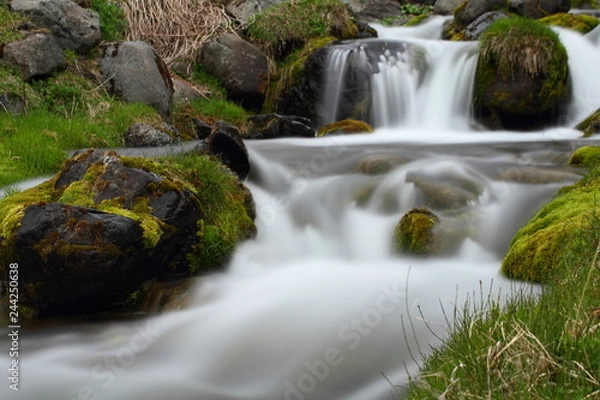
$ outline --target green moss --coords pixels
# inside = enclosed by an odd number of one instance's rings
[[[592,114],[583,121],[576,126],[576,129],[583,131],[585,137],[589,137],[594,134],[600,131],[600,108]]]
[[[429,14],[423,14],[412,17],[405,25],[406,26],[415,26],[419,25],[427,19],[431,15]]]
[[[119,5],[111,1],[101,0],[92,0],[90,8],[94,10],[98,13],[100,21],[101,36],[104,41],[116,41],[123,40],[125,31],[127,24],[125,16],[123,11]]]
[[[439,221],[438,217],[426,208],[415,208],[404,215],[396,226],[394,233],[394,247],[397,252],[419,256],[425,256],[432,254],[432,247],[434,240],[433,229]]]
[[[334,36],[340,39],[345,39],[353,37],[357,34],[358,30],[352,20],[346,5],[338,0],[303,0],[293,1],[289,0],[271,7],[258,14],[248,27],[247,32],[248,38],[268,53],[277,59],[281,59],[295,49],[302,46],[310,37],[319,37]]]
[[[556,273],[555,268],[559,267],[555,262],[563,253],[569,252],[575,238],[588,229],[594,215],[600,215],[600,170],[597,168],[589,172],[587,176],[578,183],[563,189],[556,198],[540,210],[533,219],[515,235],[502,265],[502,270],[508,277],[536,282],[548,282],[552,276]]]
[[[582,166],[587,168],[591,168],[600,166],[600,146],[586,146],[581,148],[580,148],[573,153],[569,161],[570,165],[578,166]]]
[[[347,119],[330,124],[320,127],[317,133],[319,137],[335,134],[343,134],[366,133],[372,133],[374,130],[369,124],[363,121]]]
[[[590,15],[580,14],[559,13],[539,19],[540,22],[553,26],[558,26],[574,30],[584,34],[594,29],[600,22],[596,17]]]

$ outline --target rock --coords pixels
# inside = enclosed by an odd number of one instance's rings
[[[276,110],[279,115],[293,115],[303,117],[311,120],[313,124],[320,120],[319,111],[319,100],[322,96],[325,79],[326,64],[331,48],[328,46],[317,49],[308,57],[301,72],[298,77],[281,95],[277,102]]]
[[[226,11],[241,23],[244,25],[250,22],[255,15],[272,6],[283,2],[285,0],[232,0],[226,7]]]
[[[457,28],[464,29],[482,15],[488,12],[498,10],[506,9],[506,0],[469,0],[462,3],[459,7],[454,10],[454,22]]]
[[[516,14],[526,18],[535,19],[558,13],[570,11],[570,0],[474,0],[468,0],[457,8],[454,13],[456,26],[460,29],[463,29],[487,12],[503,10],[513,14]]]
[[[508,4],[511,11],[515,12],[526,18],[537,19],[559,13],[565,13],[569,11],[571,6],[571,0],[508,0]]]
[[[66,60],[62,50],[57,43],[53,36],[47,35],[43,33],[38,33],[29,36],[22,40],[11,42],[5,45],[3,53],[2,60],[18,67],[26,80],[30,80],[34,78],[41,78],[50,76],[66,67]]]
[[[73,50],[80,54],[86,54],[100,43],[101,39],[100,22],[98,14],[95,11],[81,7],[77,4],[69,0],[11,0],[11,7],[12,11],[19,12],[26,15],[39,25],[50,30],[55,37],[59,45],[63,49]]]
[[[424,197],[423,204],[436,210],[441,210],[456,209],[464,207],[470,202],[476,201],[478,197],[478,193],[466,189],[455,182],[447,181],[442,177],[435,177],[422,174],[411,173],[406,176],[406,181],[414,184],[420,191]]]
[[[319,137],[331,135],[351,134],[360,133],[371,133],[375,130],[367,123],[363,121],[348,119],[339,121],[325,125],[319,128],[317,135]]]
[[[553,26],[557,26],[577,31],[582,34],[585,34],[591,31],[600,24],[600,20],[594,16],[582,14],[558,13],[540,19],[540,22]]]
[[[590,168],[600,166],[600,146],[585,146],[573,152],[569,161],[569,165],[581,167]]]
[[[173,100],[175,104],[185,104],[190,103],[204,96],[200,91],[193,86],[187,82],[174,76],[172,77],[173,87]]]
[[[7,112],[13,115],[20,115],[24,113],[25,109],[25,103],[23,99],[18,95],[10,92],[6,93],[0,95],[0,112]]]
[[[239,131],[237,128],[223,121],[218,121],[213,128],[211,133],[205,140],[205,142],[198,146],[197,150],[201,152],[206,152],[216,155],[221,161],[225,165],[238,175],[241,179],[245,179],[250,171],[250,165],[248,157],[248,153]]]
[[[396,167],[403,164],[408,161],[395,155],[387,154],[378,154],[367,157],[360,162],[356,168],[358,172],[363,173],[369,175],[378,175],[387,173]]]
[[[435,252],[434,247],[435,240],[434,233],[434,229],[439,222],[439,218],[432,212],[424,208],[415,208],[405,214],[396,226],[394,233],[394,249],[398,252],[404,254],[418,256],[426,256],[431,255]]]
[[[534,167],[521,166],[517,167],[512,167],[499,171],[498,179],[509,182],[532,184],[566,183],[567,184],[576,181],[580,176],[572,172],[559,170],[551,170]]]
[[[349,9],[358,19],[369,22],[377,22],[390,17],[396,17],[400,12],[398,0],[341,0],[347,5]]]
[[[600,212],[597,195],[600,191],[600,178],[595,168],[596,173],[591,173],[577,183],[562,189],[554,199],[547,204],[524,226],[515,235],[503,261],[501,271],[510,278],[534,282],[547,283],[556,282],[557,277],[571,277],[580,275],[580,269],[592,265],[596,260],[594,256],[597,251],[598,239],[598,216]],[[573,262],[573,254],[578,254],[577,260],[588,259],[589,263]]]
[[[4,265],[7,261],[19,263],[20,305],[32,315],[52,315],[79,314],[120,308],[149,280],[166,280],[222,267],[237,242],[255,234],[253,202],[249,193],[234,176],[223,172],[220,164],[206,157],[190,154],[185,156],[185,167],[176,161],[156,161],[132,157],[120,157],[113,151],[87,150],[78,153],[64,164],[59,174],[39,186],[7,196],[0,203],[0,258]],[[0,266],[3,277],[6,267]],[[224,215],[231,219],[225,222]]]
[[[374,74],[379,73],[381,64],[394,65],[401,64],[403,68],[422,77],[428,66],[427,55],[423,48],[416,44],[376,39],[337,42],[332,45],[321,48],[312,53],[307,60],[304,69],[296,81],[282,95],[277,104],[277,112],[283,114],[299,115],[310,119],[317,126],[346,119],[360,120],[372,125],[373,106],[371,81]],[[330,77],[342,83],[338,86],[329,87],[326,72],[333,71],[338,74],[343,70],[343,77],[334,76]],[[323,100],[323,92],[332,92],[332,104],[336,104],[336,109],[321,106],[328,100]],[[332,58],[344,61],[335,66],[328,65]]]
[[[576,128],[584,133],[583,137],[589,137],[600,132],[600,108],[592,114],[583,121],[576,126]]]
[[[465,28],[463,40],[467,40],[471,41],[478,40],[483,32],[495,21],[502,18],[507,18],[511,16],[505,11],[491,11],[483,14]]]
[[[177,140],[166,132],[146,123],[138,123],[130,127],[124,135],[125,145],[128,147],[155,147],[178,143],[178,140]]]
[[[314,137],[316,133],[311,127],[311,122],[308,118],[290,115],[268,114],[258,114],[248,118],[248,123],[246,137],[254,139],[267,139],[289,137]]]
[[[173,83],[167,67],[150,45],[144,42],[137,41],[133,42],[111,42],[103,45],[100,63],[102,78],[105,87],[109,93],[118,97],[125,102],[139,102],[153,106],[165,121],[170,121],[173,98]]]
[[[205,139],[209,136],[213,129],[210,125],[203,121],[198,118],[193,118],[192,121],[194,128],[196,134],[198,139]]]
[[[547,26],[537,21],[520,18],[504,18],[495,21],[482,36],[474,86],[474,105],[476,118],[490,129],[527,130],[534,130],[556,125],[561,111],[566,104],[569,96],[568,83],[568,55],[557,34]]]
[[[437,0],[434,5],[434,9],[433,10],[434,14],[444,15],[448,15],[453,14],[455,9],[464,1],[462,0]]]
[[[259,48],[232,34],[226,34],[203,45],[198,57],[198,63],[204,66],[207,70],[218,78],[226,90],[230,99],[241,104],[245,108],[258,112],[262,107],[265,98],[265,94],[269,81],[269,70],[267,57]]]

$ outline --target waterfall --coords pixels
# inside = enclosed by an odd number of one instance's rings
[[[327,63],[321,120],[323,124],[350,117],[367,119],[374,127],[395,127],[468,129],[470,123],[472,86],[477,57],[477,45],[473,43],[454,43],[437,41],[440,35],[442,18],[434,18],[430,23],[418,28],[388,29],[382,26],[376,26],[381,31],[379,39],[364,40],[332,46]],[[370,99],[365,99],[361,92],[348,87],[361,79],[355,77],[356,71],[367,72]],[[370,112],[359,114],[354,111],[359,107],[365,107],[363,103],[371,103]],[[341,110],[342,103],[354,103],[345,110]],[[345,94],[351,90],[351,95]]]

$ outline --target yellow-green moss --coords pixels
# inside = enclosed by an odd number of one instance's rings
[[[591,168],[600,166],[600,146],[585,146],[575,151],[571,156],[569,163],[570,165],[586,167],[587,168]]]
[[[433,229],[439,221],[438,217],[426,208],[415,208],[404,215],[396,226],[394,233],[394,239],[393,244],[395,250],[401,253],[419,256],[424,256],[432,254],[432,245],[434,240]]]
[[[420,24],[429,18],[430,14],[423,14],[412,17],[410,20],[408,20],[405,25],[407,27],[420,25]]]
[[[584,34],[594,29],[600,22],[596,17],[590,15],[565,13],[558,13],[539,19],[540,22],[553,26],[558,26],[574,30]]]
[[[372,133],[374,130],[369,124],[363,121],[350,119],[346,119],[326,125],[320,127],[317,133],[318,137],[335,134],[343,134],[366,133]]]
[[[600,108],[592,114],[583,121],[576,126],[576,128],[584,133],[583,137],[589,137],[594,134],[600,131]]]
[[[567,253],[577,237],[590,228],[590,224],[595,222],[594,216],[600,215],[600,168],[595,168],[577,184],[562,189],[557,197],[540,210],[515,236],[503,261],[502,270],[508,277],[535,282],[548,282],[556,272],[554,269],[564,267],[556,262],[562,254]]]

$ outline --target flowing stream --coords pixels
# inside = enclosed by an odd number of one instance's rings
[[[62,400],[83,399],[125,400],[144,399],[247,399],[258,400],[341,399],[372,400],[398,398],[409,378],[416,375],[424,356],[447,335],[457,310],[481,308],[490,301],[504,302],[514,294],[536,295],[541,288],[508,280],[499,273],[500,262],[515,232],[560,188],[579,179],[581,171],[565,166],[572,150],[595,141],[580,138],[581,133],[570,128],[580,117],[600,106],[600,83],[588,69],[599,65],[598,31],[586,37],[567,31],[559,32],[569,52],[574,97],[564,126],[531,133],[475,131],[468,108],[477,48],[476,43],[450,44],[439,41],[441,19],[435,19],[421,28],[378,29],[387,40],[418,43],[427,50],[429,66],[426,75],[412,81],[401,76],[405,64],[393,64],[390,57],[382,54],[380,76],[373,77],[381,110],[375,134],[309,139],[285,139],[247,142],[253,169],[247,181],[257,203],[258,238],[240,245],[225,272],[193,279],[188,305],[182,308],[124,321],[74,322],[25,327],[20,332],[20,391],[11,391],[6,380],[0,387],[0,399]],[[404,213],[423,204],[432,205],[445,226],[461,239],[453,254],[423,259],[397,255],[391,247],[394,227]],[[0,364],[7,375],[9,341],[5,330],[0,341]],[[452,195],[450,205],[435,196],[441,192]],[[339,53],[335,62],[342,62],[344,55]]]

